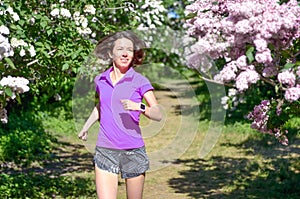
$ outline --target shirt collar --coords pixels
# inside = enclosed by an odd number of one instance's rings
[[[121,79],[125,79],[123,80],[127,79],[131,80],[133,77],[135,73],[135,69],[134,71],[133,67],[130,67],[123,78]],[[101,77],[99,78],[102,79],[110,80],[110,73],[113,69],[113,67],[110,67],[109,69],[102,73]]]

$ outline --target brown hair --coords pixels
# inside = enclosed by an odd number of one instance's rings
[[[127,30],[127,31],[116,32],[105,37],[100,40],[97,45],[94,51],[94,53],[96,57],[105,61],[109,61],[110,66],[112,63],[112,61],[109,55],[109,53],[111,53],[113,48],[115,44],[115,41],[121,38],[125,38],[130,40],[133,42],[134,48],[134,57],[132,65],[133,66],[142,64],[145,54],[143,50],[146,46],[145,42],[139,38],[136,34],[131,31]]]

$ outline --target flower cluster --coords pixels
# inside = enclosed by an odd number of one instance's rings
[[[21,57],[25,56],[26,54],[25,48],[28,51],[30,56],[33,57],[37,54],[36,53],[34,46],[25,42],[24,40],[15,38],[13,37],[11,40],[11,45],[14,49],[19,48],[20,48],[20,53],[19,53]]]
[[[198,40],[192,45],[190,54],[196,55],[205,53],[213,59],[225,61],[225,63],[218,73],[213,75],[213,80],[219,83],[231,84],[238,90],[237,95],[242,95],[253,84],[263,81],[273,86],[275,92],[284,92],[284,95],[279,94],[276,96],[284,96],[284,103],[293,103],[300,99],[300,69],[299,65],[295,60],[295,56],[291,53],[292,59],[288,59],[281,54],[283,50],[288,50],[293,47],[293,42],[300,38],[300,7],[296,0],[290,0],[285,3],[280,3],[276,0],[241,0],[237,1],[225,0],[206,0],[204,1],[196,1],[186,7],[185,11],[188,19],[185,24],[186,34]],[[266,131],[265,126],[261,125],[268,122],[266,114],[270,105],[263,104],[255,107],[255,114],[261,109],[260,122],[257,121],[251,126],[257,130]],[[202,66],[196,66],[197,62],[195,56],[187,56],[187,64],[200,72]],[[230,98],[229,96],[223,98],[223,103],[225,107]],[[276,132],[273,128],[272,133],[280,132],[283,133],[279,128]],[[263,115],[263,110],[266,118],[261,118]]]
[[[256,52],[255,57],[256,62],[264,64],[268,66],[277,61],[272,59],[271,52],[267,44],[271,44],[277,48],[285,48],[290,46],[292,41],[300,36],[299,24],[300,10],[296,0],[292,0],[285,4],[280,5],[274,0],[265,0],[267,1],[257,0],[253,1],[247,0],[240,1],[214,0],[208,0],[206,1],[198,1],[186,7],[186,14],[194,14],[197,16],[188,20],[184,27],[188,28],[186,33],[199,39],[196,45],[200,46],[194,49],[201,49],[214,59],[221,58],[225,58],[229,57],[232,61],[236,60],[245,55],[246,51],[245,46],[252,44],[255,48]]]
[[[274,134],[277,139],[278,139],[280,143],[284,145],[288,145],[288,139],[285,134],[289,133],[285,130],[286,131],[282,131],[280,128],[268,127],[268,123],[270,119],[270,115],[268,115],[268,112],[271,108],[271,104],[269,100],[263,100],[259,105],[255,106],[253,111],[249,113],[247,117],[251,120],[253,121],[251,125],[252,128],[264,133],[273,134]]]
[[[9,14],[12,18],[14,22],[15,20],[15,22],[20,20],[20,19],[19,15],[15,12],[14,11],[12,7],[8,6],[6,10],[4,11],[0,11],[0,15],[4,15]]]
[[[10,30],[5,25],[1,25],[0,28],[0,60],[1,60],[5,57],[10,57],[14,56],[14,49],[20,48],[19,55],[22,57],[26,55],[26,50],[28,51],[30,56],[33,57],[37,54],[36,53],[34,46],[25,42],[25,41],[21,39],[19,40],[13,37],[11,39],[9,43],[9,40],[8,35],[10,34]],[[20,19],[19,15],[15,12],[12,10],[14,9],[9,6],[8,7],[5,11],[0,11],[0,15],[4,15],[8,17],[11,16],[13,20],[13,22],[19,21]]]
[[[7,123],[7,112],[5,108],[5,103],[11,99],[15,99],[17,95],[22,94],[20,93],[28,92],[30,88],[27,86],[29,83],[29,81],[25,78],[21,77],[17,77],[7,76],[9,77],[5,77],[0,80],[0,119],[2,123]]]
[[[268,100],[263,100],[261,103],[261,104],[255,106],[253,111],[248,114],[247,118],[254,121],[252,122],[251,126],[254,130],[255,129],[259,130],[260,132],[267,133],[272,133],[272,130],[268,129],[267,124],[269,118],[269,114],[268,116],[267,113],[270,109],[270,101]]]
[[[163,18],[166,11],[165,7],[163,5],[163,1],[159,0],[158,1],[150,0],[145,0],[145,2],[139,7],[137,8],[140,10],[144,10],[141,13],[131,7],[130,11],[135,13],[137,16],[136,18],[140,24],[138,28],[138,30],[142,30],[150,28],[150,29],[154,29],[162,25],[162,21],[164,21],[164,18]]]
[[[12,93],[11,99],[12,98],[13,100],[16,96],[16,94],[20,94],[29,91],[29,87],[26,85],[30,83],[29,82],[26,78],[20,77],[15,77],[10,76],[6,77],[3,77],[0,81],[0,85],[2,88],[9,87],[11,89]],[[0,91],[0,94],[3,94],[3,91]]]
[[[237,96],[237,92],[239,91],[235,90],[237,89],[231,88],[228,90],[228,94],[227,96],[223,96],[221,99],[221,104],[222,104],[224,109],[227,110],[231,110],[231,111],[235,110],[239,103],[243,101],[243,98],[238,98]]]
[[[287,89],[284,96],[286,100],[288,100],[290,102],[296,101],[300,99],[300,85],[297,85],[297,87],[292,87]]]
[[[5,57],[9,57],[14,55],[14,52],[12,48],[10,42],[9,44],[9,39],[7,38],[7,34],[8,36],[10,32],[9,30],[6,26],[2,25],[0,27],[0,60],[1,60]]]
[[[50,13],[51,16],[54,17],[60,17],[60,16],[64,18],[71,18],[71,14],[69,10],[65,8],[59,8],[61,9],[57,8],[54,8]]]

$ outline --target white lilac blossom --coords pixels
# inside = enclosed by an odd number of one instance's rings
[[[2,25],[0,27],[0,34],[3,34],[8,35],[10,32],[8,28],[6,26]]]
[[[65,18],[71,18],[72,16],[69,10],[65,8],[60,8],[62,9],[56,8],[55,7],[50,13],[51,16],[53,17],[57,17],[61,16]],[[54,7],[54,5],[52,6]]]
[[[26,54],[25,50],[22,48],[21,47],[20,53],[19,53],[21,57],[25,56]]]
[[[14,12],[12,7],[9,6],[5,11],[5,12],[9,13],[11,17],[12,17],[14,21],[19,21],[20,19],[19,15],[15,12]]]
[[[30,45],[28,51],[31,57],[33,57],[37,54],[36,53],[35,49],[33,45]]]
[[[51,17],[52,16],[55,17],[59,16],[60,11],[58,10],[60,9],[56,8],[54,9],[50,12]]]
[[[165,7],[163,5],[163,1],[159,0],[155,1],[156,0],[146,0],[143,4],[143,5],[136,9],[141,10],[142,10],[142,13],[138,12],[135,10],[131,8],[131,12],[135,13],[137,15],[136,19],[138,19],[140,24],[138,28],[138,30],[151,29],[153,29],[161,25],[162,25],[161,21],[164,21],[164,14],[166,11]]]
[[[225,96],[221,98],[221,104],[222,104],[224,109],[227,110],[229,108],[228,101],[231,99],[227,96]]]
[[[60,11],[61,16],[65,17],[66,18],[71,18],[71,14],[69,10],[64,8],[61,8]]]
[[[14,55],[14,53],[13,48],[12,48],[10,43],[9,42],[8,38],[0,34],[0,60],[1,60],[5,57],[9,57]]]
[[[86,13],[94,15],[96,12],[96,10],[93,5],[85,5],[84,10],[82,10]]]
[[[26,85],[30,83],[29,82],[26,78],[20,77],[15,77],[10,76],[6,77],[3,77],[0,81],[0,85],[3,87],[9,87],[11,88],[13,92],[17,92],[19,94],[26,92],[28,92],[30,88]]]
[[[13,37],[10,42],[12,47],[14,48],[19,47],[28,46],[28,45],[24,40],[15,38]]]
[[[6,101],[8,101],[11,99],[15,99],[17,95],[26,92],[28,92],[30,88],[26,85],[30,83],[29,82],[26,78],[20,77],[15,77],[10,76],[6,77],[3,77],[0,81],[0,85],[2,89],[9,88],[12,92],[11,96],[6,96]],[[2,106],[4,105],[0,103],[0,120],[2,123],[6,123],[8,122],[7,113],[6,109]],[[3,95],[4,93],[1,89],[0,91],[0,95]]]

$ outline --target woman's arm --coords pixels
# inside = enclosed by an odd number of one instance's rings
[[[88,131],[91,126],[97,121],[98,121],[100,117],[99,116],[99,110],[97,106],[95,106],[89,117],[85,123],[81,131],[79,132],[78,137],[83,140],[86,140],[87,138]]]
[[[146,101],[148,105],[145,110],[144,115],[149,118],[156,121],[160,121],[162,118],[163,117],[162,112],[158,104],[155,96],[153,92],[154,91],[149,91],[144,94],[144,98]]]
[[[156,121],[160,121],[162,118],[162,112],[158,104],[155,96],[154,95],[153,91],[150,90],[145,93],[144,96],[143,96],[146,101],[148,106],[146,106],[145,111],[146,112],[143,112],[144,115],[149,118]],[[121,101],[125,110],[140,110],[140,103],[137,103],[127,99],[121,100]]]

